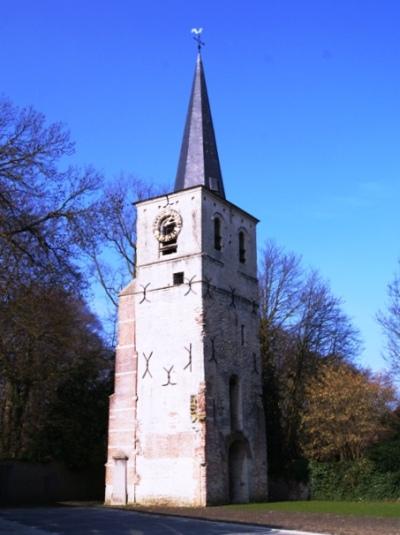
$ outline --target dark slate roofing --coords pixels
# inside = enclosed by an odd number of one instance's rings
[[[225,199],[225,194],[215,137],[202,61],[199,53],[197,57],[196,66],[191,95],[184,132],[175,184],[175,191],[199,185],[205,186]]]

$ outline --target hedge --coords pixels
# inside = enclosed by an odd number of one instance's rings
[[[347,461],[324,463],[312,461],[308,464],[311,499],[322,500],[367,500],[400,499],[400,470],[392,471],[383,471],[379,465],[371,459],[365,458],[355,461]]]

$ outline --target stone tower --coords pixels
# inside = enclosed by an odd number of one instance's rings
[[[187,505],[198,505],[265,500],[267,492],[266,448],[261,388],[260,360],[258,336],[258,298],[256,252],[256,218],[226,200],[208,98],[202,62],[198,54],[174,192],[137,203],[137,277],[121,292],[119,310],[119,336],[116,359],[115,391],[110,400],[108,458],[106,468],[106,502],[113,504],[125,503]]]

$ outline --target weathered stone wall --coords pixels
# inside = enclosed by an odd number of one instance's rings
[[[115,376],[114,394],[110,398],[107,459],[106,470],[106,490],[105,501],[109,504],[124,503],[126,498],[113,494],[115,474],[114,470],[116,459],[126,459],[127,497],[128,502],[135,502],[135,490],[136,472],[135,461],[136,427],[137,355],[135,345],[135,321],[134,304],[135,282],[133,281],[120,293],[118,315],[118,345],[116,349]]]
[[[107,502],[118,503],[118,498],[113,497],[113,476],[116,459],[127,459],[128,502],[194,505],[229,502],[233,498],[262,499],[266,497],[266,455],[261,388],[257,303],[258,297],[256,273],[256,219],[201,186],[139,203],[138,208],[137,278],[121,295],[119,342],[117,353],[116,387],[110,403],[110,438],[107,468]],[[155,222],[168,211],[176,211],[183,220],[177,240],[177,251],[167,255],[162,254],[156,236]],[[214,245],[214,217],[221,219],[222,249],[217,251]],[[239,231],[245,236],[245,262],[239,262]],[[236,423],[232,423],[232,397],[238,414]],[[177,283],[173,276],[182,273],[183,283]],[[236,391],[232,385],[233,377],[237,378]]]
[[[248,490],[241,499],[258,500],[265,499],[267,494],[266,448],[261,383],[261,369],[259,345],[258,298],[256,248],[256,221],[236,207],[205,191],[203,195],[203,242],[204,257],[203,278],[209,281],[204,292],[205,340],[205,371],[207,390],[207,503],[226,503],[232,500],[232,479],[237,478],[241,467],[230,466],[230,450],[236,444],[244,449],[247,459],[243,471],[248,473]],[[236,422],[232,422],[232,410],[230,397],[230,381],[235,375],[238,381],[239,398],[236,409],[239,413]],[[215,250],[212,231],[214,217],[219,217],[223,222],[221,228],[222,246],[221,251]],[[241,230],[245,236],[245,262],[239,262],[239,244],[238,235]],[[246,485],[246,473],[242,475],[242,485]]]

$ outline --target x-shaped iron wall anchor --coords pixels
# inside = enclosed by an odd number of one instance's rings
[[[184,349],[188,352],[189,359],[187,364],[186,365],[183,369],[186,370],[188,367],[191,373],[192,369],[192,345],[190,342],[189,347],[190,348],[185,347]]]
[[[145,285],[146,286],[141,285],[141,286],[143,290],[143,295],[142,299],[139,304],[141,304],[145,301],[150,302],[148,298],[147,300],[147,289],[150,284],[151,284],[150,282]]]
[[[173,365],[168,369],[164,367],[165,368],[163,368],[167,374],[167,382],[161,385],[163,386],[172,385],[176,385],[176,383],[172,382],[171,379],[171,374],[174,367]]]
[[[192,284],[196,276],[195,275],[190,278],[191,279],[186,279],[188,285],[188,289],[184,296],[187,296],[190,292],[197,293],[193,290],[192,285]]]
[[[149,368],[150,360],[153,354],[153,352],[151,352],[148,357],[144,352],[143,355],[144,359],[145,357],[146,364],[146,368],[142,376],[142,380],[148,373],[152,379],[152,375],[151,372]]]
[[[166,204],[162,207],[165,208],[173,204],[174,203],[170,203],[169,199],[169,195],[167,194],[165,194],[166,200]]]

